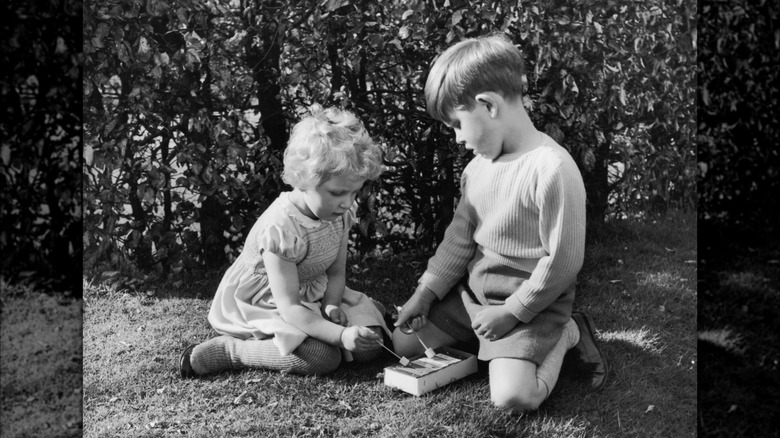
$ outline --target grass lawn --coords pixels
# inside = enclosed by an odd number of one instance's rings
[[[699,235],[703,246],[700,256],[699,279],[700,296],[699,307],[699,327],[715,339],[710,342],[699,342],[699,435],[705,437],[778,437],[777,419],[780,414],[780,372],[777,365],[780,360],[780,319],[777,314],[780,304],[780,229],[757,228],[759,234],[734,227],[707,228]]]
[[[218,277],[194,281],[182,290],[120,291],[89,283],[84,292],[84,437],[124,436],[283,437],[377,436],[382,437],[467,437],[520,436],[565,437],[683,437],[696,435],[696,387],[697,367],[696,336],[696,216],[676,214],[658,223],[612,223],[590,236],[585,264],[580,276],[575,308],[592,314],[613,370],[608,384],[600,393],[589,393],[576,378],[563,376],[550,397],[537,412],[525,414],[510,413],[491,407],[485,363],[479,373],[418,398],[383,386],[382,369],[395,361],[389,354],[370,365],[345,364],[333,374],[320,377],[303,377],[261,370],[249,370],[184,381],[178,377],[178,356],[185,346],[216,336],[206,319]],[[350,260],[348,285],[386,303],[404,304],[425,266],[424,254],[403,254],[385,259]]]

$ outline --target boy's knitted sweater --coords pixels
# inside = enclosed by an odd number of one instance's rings
[[[494,160],[489,160],[477,155],[466,167],[461,175],[461,197],[453,218],[435,255],[429,260],[427,269],[419,281],[442,299],[465,274],[469,263],[478,249],[486,256],[508,266],[531,273],[530,278],[504,303],[519,320],[527,323],[553,302],[574,282],[583,262],[586,224],[584,184],[578,168],[568,152],[547,135],[542,134],[542,145],[528,152],[501,156]]]

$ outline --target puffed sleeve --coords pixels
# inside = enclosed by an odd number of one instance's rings
[[[274,224],[269,224],[260,230],[258,236],[258,242],[262,251],[270,251],[285,260],[296,262],[299,256],[306,250],[305,243],[296,235]]]

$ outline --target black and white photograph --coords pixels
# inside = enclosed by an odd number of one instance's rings
[[[0,140],[0,309],[2,316],[0,437],[776,437],[779,344],[776,311],[780,305],[780,154],[778,134],[779,7],[772,1],[716,0],[475,1],[455,0],[52,0],[41,2],[7,1],[3,6],[2,61]]]

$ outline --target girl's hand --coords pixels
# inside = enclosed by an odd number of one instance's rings
[[[348,320],[346,315],[340,307],[336,305],[325,305],[324,312],[327,318],[331,320],[334,323],[344,326],[348,326]]]
[[[344,348],[351,351],[365,351],[377,348],[382,339],[381,335],[370,328],[359,326],[350,326],[343,330],[341,337],[341,341]]]
[[[427,315],[430,309],[431,303],[436,299],[436,295],[427,287],[420,285],[412,296],[403,306],[399,311],[398,318],[394,326],[399,328],[402,332],[408,334],[412,331],[418,331],[424,327],[427,323]]]

